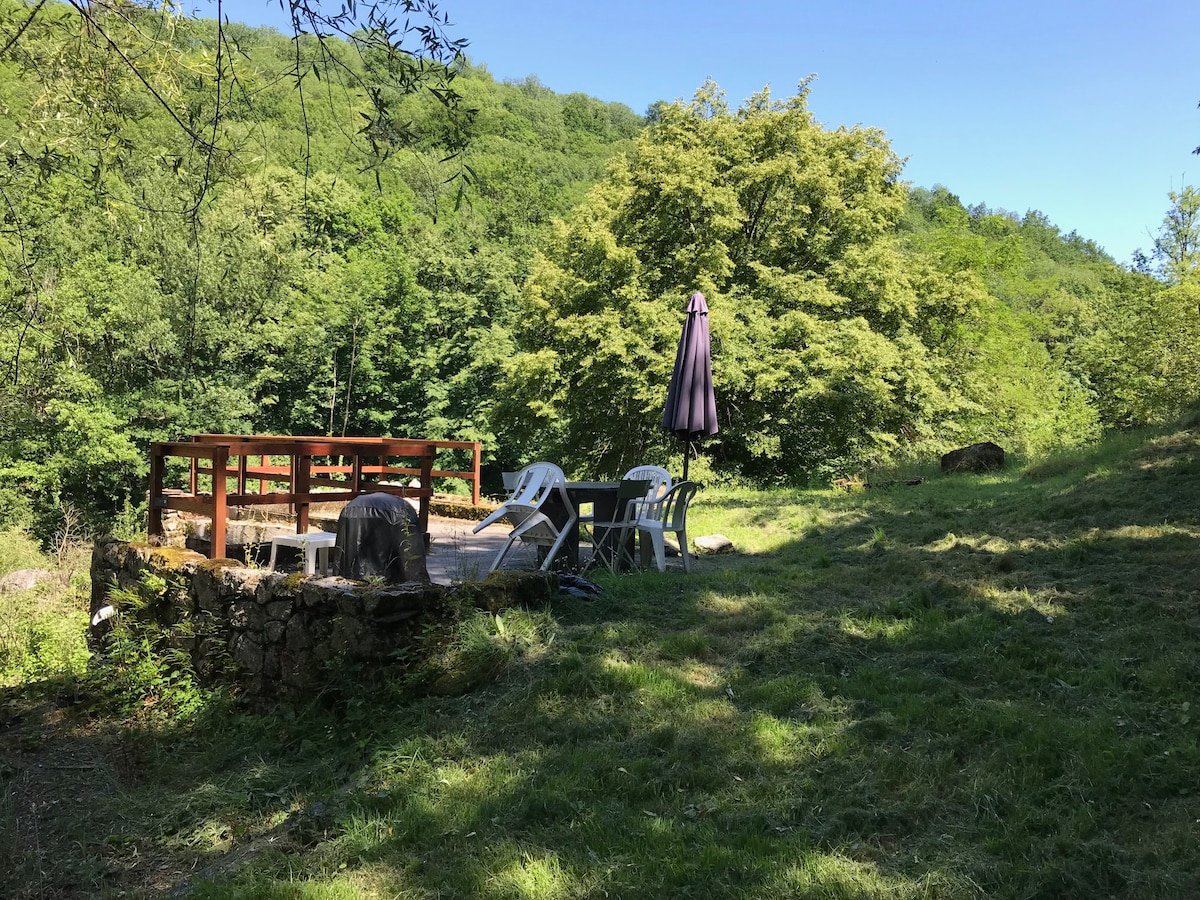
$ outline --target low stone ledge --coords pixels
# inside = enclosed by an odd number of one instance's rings
[[[454,615],[462,603],[492,612],[517,605],[545,604],[558,594],[558,578],[550,573],[494,572],[481,582],[450,587],[424,582],[376,585],[334,577],[315,577],[249,568],[229,559],[210,560],[193,551],[105,539],[94,545],[91,565],[92,587],[89,646],[100,655],[118,614],[128,627],[162,645],[189,653],[195,671],[205,682],[232,681],[256,696],[303,697],[327,680],[332,665],[384,665],[394,660],[398,652],[416,643],[425,622]]]
[[[169,646],[190,652],[195,672],[219,679],[221,672],[232,672],[234,680],[256,694],[297,694],[319,683],[327,666],[341,659],[348,663],[384,663],[397,649],[412,642],[418,620],[446,606],[446,587],[420,582],[382,588],[338,578],[312,578],[243,567],[232,560],[209,560],[192,551],[107,540],[95,544],[92,561],[92,614],[110,605],[134,628],[155,636]],[[94,651],[103,651],[103,635],[112,627],[112,616],[103,616],[88,633]]]

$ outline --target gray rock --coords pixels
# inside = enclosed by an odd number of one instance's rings
[[[292,614],[293,606],[291,599],[283,599],[266,603],[265,608],[268,619],[275,622],[282,622],[287,620]]]
[[[253,674],[261,673],[263,662],[263,650],[256,642],[245,635],[239,635],[234,638],[231,647],[233,658],[241,670]]]
[[[260,631],[266,620],[265,612],[259,604],[252,599],[238,599],[231,605],[229,620],[234,629],[256,631]]]
[[[698,551],[708,554],[717,554],[734,552],[734,546],[731,540],[725,536],[720,534],[714,534],[695,538],[692,542]]]
[[[58,574],[52,571],[37,569],[20,569],[9,573],[0,579],[0,593],[16,592],[30,590],[40,584],[60,579]]]
[[[289,650],[301,653],[310,649],[312,645],[311,635],[300,617],[294,617],[286,624],[286,645]]]

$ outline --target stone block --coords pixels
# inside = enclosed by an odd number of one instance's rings
[[[241,598],[234,600],[230,607],[229,620],[232,627],[239,630],[257,632],[261,631],[266,621],[266,613],[254,598]]]
[[[262,671],[263,661],[263,652],[261,646],[247,634],[242,634],[234,637],[231,643],[231,654],[235,663],[242,672],[250,674],[258,674]]]
[[[289,599],[276,599],[266,603],[264,608],[268,620],[276,622],[284,622],[292,615],[293,607],[293,602]]]
[[[364,615],[376,620],[388,620],[398,618],[406,618],[417,615],[442,599],[443,590],[437,586],[419,582],[412,582],[365,593],[362,598],[361,610]]]
[[[309,629],[305,627],[305,622],[301,617],[296,616],[289,620],[285,627],[284,642],[289,651],[300,652],[309,650],[312,646],[312,636]]]
[[[714,534],[695,538],[693,543],[698,551],[709,554],[717,554],[734,552],[734,546],[731,540],[725,536],[720,534]]]

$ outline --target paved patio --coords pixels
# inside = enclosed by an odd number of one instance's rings
[[[426,559],[427,571],[432,581],[439,584],[481,580],[487,575],[490,565],[507,538],[509,527],[499,523],[488,527],[478,534],[471,533],[477,523],[473,520],[429,516],[430,547]],[[526,550],[519,544],[506,558],[504,567],[536,568],[536,551],[532,548]]]
[[[476,521],[430,516],[429,523],[431,545],[426,561],[428,574],[433,582],[441,584],[479,580],[485,578],[492,562],[507,538],[509,527],[502,523],[493,524],[477,534],[472,534]],[[532,570],[538,568],[537,548],[518,541],[505,557],[501,568]],[[592,550],[585,540],[580,546],[580,561],[587,561]]]
[[[495,523],[476,535],[471,532],[477,523],[472,519],[431,516],[428,525],[431,542],[426,561],[427,571],[432,581],[439,584],[450,584],[483,579],[487,575],[492,562],[507,538],[510,527],[503,523]],[[231,540],[259,545],[259,551],[270,546],[271,533],[281,530],[287,533],[289,526],[280,522],[231,522]],[[532,570],[538,568],[537,548],[518,541],[503,560],[502,568]],[[300,563],[294,550],[280,549],[281,568],[286,571],[295,570]],[[315,516],[314,530],[336,530],[336,518],[323,511],[324,515]],[[581,563],[589,558],[592,549],[585,540],[580,546]],[[207,520],[199,523],[197,532],[202,538]],[[678,558],[668,557],[668,565],[678,564]]]

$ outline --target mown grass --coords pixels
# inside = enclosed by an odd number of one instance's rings
[[[8,896],[158,894],[198,897],[814,897],[1185,897],[1200,894],[1200,758],[1195,721],[1200,648],[1196,554],[1200,525],[1200,431],[1180,430],[1140,436],[994,475],[944,477],[859,491],[755,492],[707,488],[691,509],[691,533],[723,532],[740,552],[702,560],[695,574],[600,575],[609,595],[591,602],[562,598],[548,610],[512,610],[466,622],[447,656],[477,687],[461,696],[418,696],[399,681],[254,716],[214,702],[193,720],[105,706],[98,687],[89,703],[58,710],[62,752],[91,769],[61,768],[53,780],[31,771],[28,727],[8,728],[3,774],[8,786],[0,889]],[[51,688],[45,681],[8,696],[10,707],[30,710]]]

